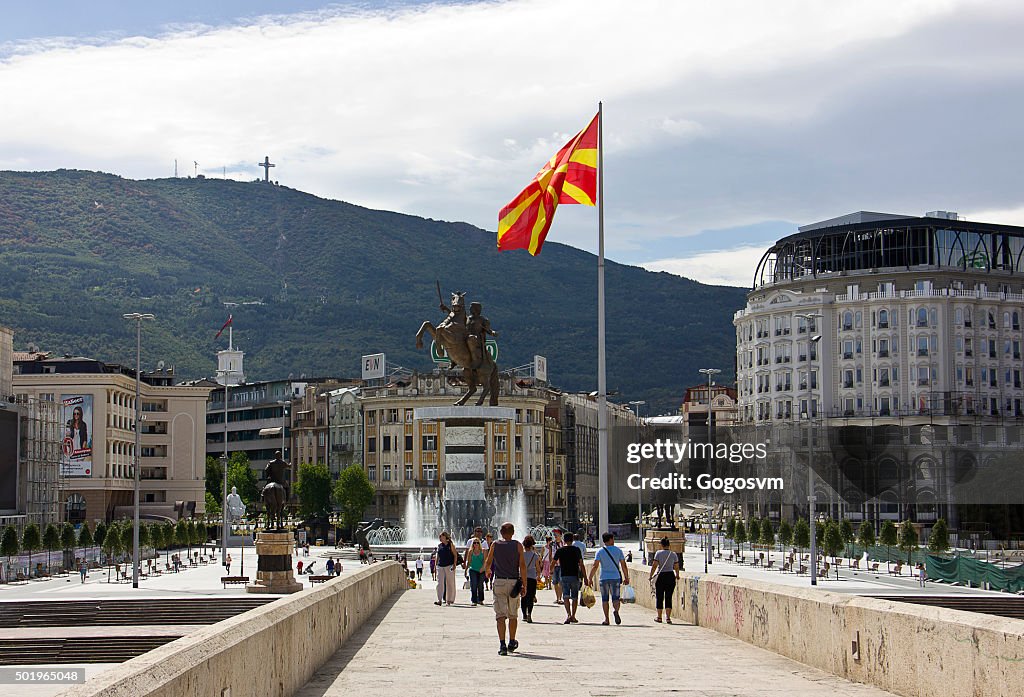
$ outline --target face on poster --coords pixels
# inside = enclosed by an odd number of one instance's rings
[[[72,477],[91,476],[92,466],[92,431],[93,395],[62,395],[62,403],[64,427],[64,434],[62,442],[62,475]]]

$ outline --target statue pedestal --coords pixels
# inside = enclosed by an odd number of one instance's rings
[[[675,530],[667,529],[649,529],[645,531],[645,547],[649,560],[655,551],[662,549],[661,539],[665,537],[669,538],[669,549],[677,553],[682,562],[686,542],[684,530],[679,529]]]
[[[250,593],[262,593],[285,594],[297,592],[303,589],[303,585],[295,580],[292,567],[292,551],[294,547],[294,538],[290,532],[261,532],[257,534],[255,545],[258,557],[258,567],[255,582],[245,588]]]

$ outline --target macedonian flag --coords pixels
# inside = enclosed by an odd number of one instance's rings
[[[595,205],[597,197],[597,176],[599,115],[595,115],[590,124],[569,141],[545,166],[522,192],[499,212],[497,243],[499,250],[526,249],[533,255],[539,254],[552,221],[558,203]]]

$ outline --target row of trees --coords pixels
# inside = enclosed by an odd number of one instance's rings
[[[855,556],[857,544],[867,551],[878,544],[887,547],[887,559],[893,546],[905,552],[910,564],[912,552],[919,548],[919,539],[915,526],[909,521],[904,521],[897,527],[893,521],[885,521],[877,538],[873,524],[869,521],[863,521],[855,533],[852,522],[848,520],[838,520],[816,521],[815,537],[817,543],[824,554],[835,557],[847,549],[849,558]],[[762,545],[770,549],[777,543],[783,548],[792,544],[801,550],[810,546],[810,528],[807,520],[800,517],[792,527],[788,521],[783,520],[776,530],[770,520],[753,518],[745,523],[742,519],[729,518],[724,535],[741,549],[743,544]],[[943,554],[950,549],[948,527],[944,519],[939,519],[933,527],[928,542],[928,549],[935,554]]]
[[[33,567],[32,558],[34,554],[45,550],[47,554],[47,571],[51,566],[51,557],[54,552],[60,551],[67,555],[80,548],[84,559],[86,549],[99,546],[106,555],[109,562],[117,560],[122,554],[131,554],[134,542],[134,524],[130,521],[116,521],[109,524],[100,521],[94,529],[84,522],[77,531],[69,522],[60,525],[48,524],[42,534],[38,525],[33,523],[26,525],[20,538],[14,526],[7,526],[0,538],[0,555],[5,556],[10,567],[11,558],[23,552],[28,554],[30,575]],[[168,558],[172,546],[189,547],[203,543],[208,539],[207,531],[204,525],[192,519],[181,519],[175,524],[170,522],[142,524],[139,529],[140,547],[150,547],[167,550]]]

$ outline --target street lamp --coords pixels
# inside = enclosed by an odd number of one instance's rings
[[[155,320],[155,315],[148,313],[125,313],[122,317],[127,320],[135,321],[137,325],[137,339],[135,413],[134,492],[133,519],[133,588],[138,588],[140,565],[139,529],[140,523],[140,453],[141,449],[140,436],[141,407],[140,390],[141,350],[141,330],[142,320]]]
[[[814,347],[822,338],[821,334],[811,335],[817,319],[822,316],[818,313],[797,313],[796,317],[802,319],[806,322],[809,339],[807,357],[807,390],[808,394],[806,415],[807,421],[807,458],[808,480],[808,502],[809,506],[808,519],[810,531],[810,582],[812,586],[817,586],[816,559],[816,531],[815,518],[816,498],[814,489],[812,459],[812,416],[813,390],[811,377],[812,373],[812,356]]]
[[[639,418],[639,407],[647,402],[644,400],[629,401],[629,404],[634,407],[635,414],[637,421],[637,428],[640,429]],[[638,520],[642,514],[642,498],[641,487],[638,486],[637,490],[638,502]],[[638,523],[638,532],[640,537],[639,544],[640,551],[644,553],[644,542],[642,530]],[[638,484],[641,476],[641,459],[637,459],[637,466]]]
[[[712,406],[712,382],[713,376],[722,372],[720,369],[708,368],[703,369],[699,369],[699,373],[707,375],[708,382],[707,419],[707,425],[708,441],[711,446],[711,455],[708,459],[708,474],[711,475],[711,467],[714,457],[714,440],[712,426],[713,411]],[[713,563],[712,554],[712,543],[710,527],[711,513],[711,492],[709,488],[706,494],[707,506],[707,533],[708,538],[704,554],[705,574],[708,570],[708,565]]]

